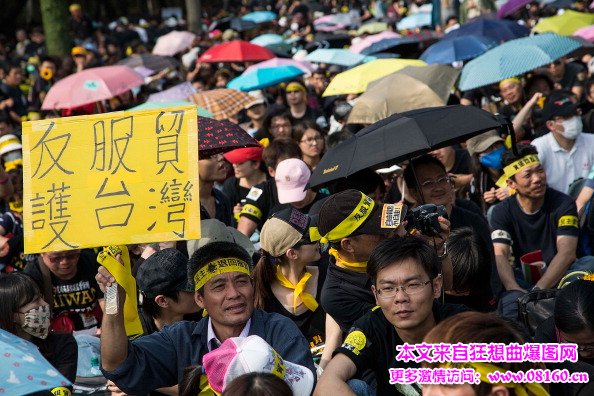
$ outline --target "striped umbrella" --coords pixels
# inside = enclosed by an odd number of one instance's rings
[[[190,100],[197,105],[206,109],[213,114],[212,118],[219,120],[225,120],[235,115],[247,105],[253,102],[254,98],[247,93],[233,89],[216,89],[197,93],[190,96]]]
[[[469,62],[463,68],[458,86],[460,90],[465,91],[495,83],[507,78],[517,76],[542,66],[546,65],[579,48],[580,44],[575,40],[552,33],[547,33],[539,35],[532,36],[509,41],[498,46]]]

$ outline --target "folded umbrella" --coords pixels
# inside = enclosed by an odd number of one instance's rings
[[[288,65],[284,66],[281,66],[269,68],[259,68],[248,72],[244,72],[241,76],[235,78],[228,83],[227,88],[235,89],[243,91],[249,91],[266,88],[295,78],[304,74],[304,71],[292,65]]]
[[[0,356],[0,373],[2,393],[8,395],[22,395],[44,391],[48,391],[54,388],[66,387],[72,384],[50,364],[41,354],[37,346],[4,330],[0,330],[0,344],[2,352]]]
[[[152,70],[155,72],[161,71],[168,68],[173,69],[179,67],[179,62],[174,58],[170,57],[151,54],[147,53],[148,54],[134,54],[117,62],[117,64],[127,66],[133,68],[140,67],[144,67]]]
[[[184,51],[189,48],[190,48],[195,38],[195,34],[187,31],[173,31],[158,38],[152,52],[154,55],[171,56]]]
[[[426,107],[442,106],[446,104],[451,90],[460,72],[450,66],[444,65],[430,65],[421,67],[410,66],[370,83],[367,91],[357,98],[348,118],[348,123],[371,124],[395,114]]]
[[[264,47],[241,40],[235,40],[233,41],[213,46],[203,53],[198,60],[198,62],[235,62],[258,61],[268,60],[275,57],[271,51]]]
[[[569,36],[579,29],[590,25],[594,24],[594,14],[582,13],[571,10],[566,10],[563,14],[541,19],[534,27],[533,31],[541,33],[546,32],[552,32],[560,35]]]
[[[577,49],[582,45],[575,40],[552,33],[546,33],[509,41],[494,48],[467,63],[462,70],[458,86],[460,90],[465,91],[499,82],[504,79],[517,76],[548,64]]]
[[[351,67],[360,63],[365,59],[365,56],[343,49],[328,48],[330,49],[318,49],[307,55],[304,59],[309,62],[318,63],[334,64],[347,67]]]
[[[373,81],[402,69],[407,66],[422,66],[426,64],[423,61],[415,59],[378,59],[353,68],[338,74],[333,78],[324,92],[322,96],[327,96],[353,94],[357,94],[366,91],[369,83]]]
[[[274,21],[278,16],[277,14],[271,11],[255,11],[242,16],[241,19],[252,22],[258,24]]]
[[[129,67],[118,65],[113,66],[106,66],[87,69],[70,75],[56,82],[49,90],[42,104],[42,110],[50,110],[76,107],[108,99],[144,84],[143,78]]]
[[[460,26],[460,28],[451,31],[444,36],[444,39],[449,38],[464,36],[471,34],[489,37],[500,43],[522,37],[528,36],[530,32],[528,28],[519,24],[514,21],[504,20],[495,20],[482,18],[478,18]]]
[[[254,98],[245,92],[227,88],[223,89],[217,89],[196,93],[190,96],[190,100],[199,106],[204,108],[213,113],[212,119],[220,120],[224,120],[236,115],[239,111],[243,110],[245,106],[253,102]]]
[[[257,63],[248,67],[244,72],[247,72],[261,68],[266,68],[283,66],[290,65],[294,66],[304,71],[304,73],[310,73],[316,69],[309,62],[290,59],[274,58],[269,60]]]
[[[310,178],[309,187],[319,187],[340,178],[348,177],[358,171],[372,167],[387,167],[430,151],[457,143],[488,130],[500,127],[503,123],[497,116],[472,106],[443,106],[445,107],[426,108],[393,115],[360,131],[355,135],[326,152]]]
[[[498,45],[497,41],[491,38],[475,35],[462,36],[444,39],[432,45],[421,55],[420,59],[430,64],[450,64],[459,61],[464,61],[475,58],[490,49]]]
[[[260,147],[260,143],[249,135],[246,131],[238,125],[234,123],[198,116],[199,158],[207,158],[214,155],[227,152],[235,149],[249,147]]]

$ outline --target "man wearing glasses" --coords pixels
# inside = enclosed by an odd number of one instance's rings
[[[103,295],[95,279],[98,267],[95,254],[91,251],[73,250],[69,251],[58,251],[41,253],[36,260],[29,262],[24,270],[25,273],[33,278],[49,303],[52,310],[52,329],[56,331],[70,332],[84,330],[85,333],[95,334],[96,329],[101,320],[104,306]]]
[[[395,358],[400,354],[396,347],[405,343],[412,344],[421,343],[423,338],[435,324],[448,317],[468,309],[461,305],[441,304],[435,300],[441,295],[442,279],[439,273],[439,259],[434,248],[419,238],[410,236],[399,238],[389,238],[380,243],[373,252],[367,264],[367,271],[372,283],[371,290],[380,309],[374,309],[355,322],[344,342],[326,368],[318,383],[314,395],[338,394],[343,395],[362,394],[395,395],[421,393],[419,385],[391,385],[389,368],[417,367],[414,361],[405,362]],[[351,379],[360,377],[367,370],[374,371],[377,383],[377,391],[361,381]]]

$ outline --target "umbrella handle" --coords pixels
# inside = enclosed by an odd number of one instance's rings
[[[511,138],[511,148],[513,153],[516,157],[520,155],[519,154],[517,146],[515,130],[514,129],[513,124],[510,119],[507,116],[506,119],[507,123],[506,124],[507,130]]]

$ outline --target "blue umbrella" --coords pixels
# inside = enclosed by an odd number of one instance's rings
[[[580,48],[580,44],[575,40],[552,33],[546,33],[538,35],[512,40],[496,47],[469,62],[463,68],[458,86],[460,90],[465,91],[495,83],[507,78],[517,76],[548,64],[573,51]]]
[[[287,81],[304,74],[304,71],[292,65],[287,65],[285,66],[267,68],[261,68],[245,73],[229,82],[226,88],[229,88],[244,91],[249,91],[266,88]]]
[[[342,49],[328,48],[330,49],[318,49],[307,55],[304,60],[309,62],[318,63],[334,64],[347,67],[352,67],[364,61],[365,55],[357,54],[348,50]]]
[[[402,47],[402,51],[417,50],[420,43],[419,40],[411,38],[403,37],[397,38],[390,38],[386,39],[376,42],[365,48],[361,50],[361,54],[365,55],[369,55],[378,53],[386,51],[393,48],[395,52],[399,52],[395,49],[398,47]]]
[[[455,37],[439,41],[431,46],[421,55],[420,59],[430,64],[450,64],[457,61],[463,61],[475,58],[490,49],[498,45],[495,40],[487,37],[475,35],[469,35],[467,36]]]
[[[9,395],[21,395],[48,390],[55,388],[71,386],[71,383],[50,364],[41,354],[37,346],[6,331],[0,329],[0,350],[2,350],[0,357],[0,378],[2,378],[0,385],[4,394]]]
[[[243,19],[243,20],[253,22],[257,24],[273,21],[273,20],[277,19],[277,14],[271,11],[257,11],[246,14],[240,18]]]
[[[485,36],[493,39],[500,43],[522,37],[528,36],[530,32],[528,28],[510,20],[493,20],[481,18],[477,18],[470,22],[462,25],[460,28],[451,31],[444,36],[444,39],[469,35],[471,34]]]
[[[284,40],[283,36],[277,34],[267,33],[268,34],[263,34],[249,41],[253,44],[259,45],[265,47],[272,45],[280,44],[284,43]]]
[[[417,13],[406,17],[401,20],[397,25],[398,30],[413,29],[432,25],[432,17],[431,13],[421,12],[422,13]]]

